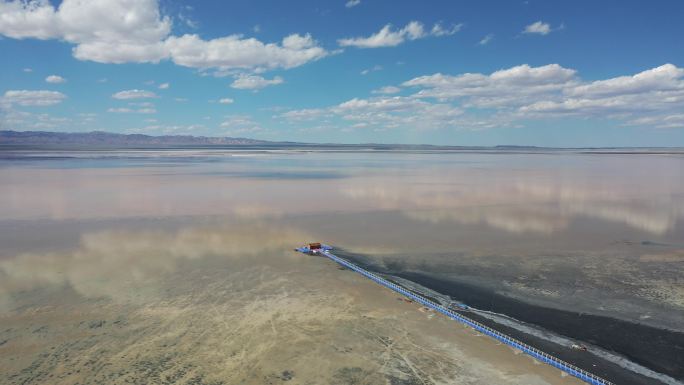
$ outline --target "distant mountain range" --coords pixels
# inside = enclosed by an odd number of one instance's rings
[[[0,132],[0,147],[66,148],[163,148],[186,147],[225,147],[280,148],[303,149],[320,148],[345,150],[376,150],[380,151],[399,150],[412,150],[416,151],[429,150],[462,150],[534,151],[544,149],[539,147],[527,146],[499,146],[493,147],[471,146],[444,146],[420,144],[377,144],[373,143],[359,144],[281,142],[258,140],[246,138],[193,136],[187,135],[169,135],[155,136],[140,134],[123,134],[99,131],[76,133],[37,131],[18,131],[6,130]]]
[[[211,137],[180,135],[173,135],[153,136],[141,134],[122,134],[97,131],[82,133],[71,133],[36,131],[0,131],[0,145],[30,145],[43,146],[47,145],[100,146],[115,147],[148,146],[153,147],[162,146],[195,146],[218,145],[260,145],[267,144],[272,142],[243,138],[223,137]]]
[[[557,148],[511,145],[487,146],[460,146],[413,144],[378,144],[374,143],[354,144],[282,142],[258,140],[246,138],[193,136],[187,135],[169,135],[155,136],[140,134],[121,134],[97,131],[81,133],[67,133],[61,132],[0,130],[0,149],[10,149],[14,148],[25,149],[107,149],[126,148],[155,149],[189,147],[235,147],[255,149],[290,149],[313,150],[320,149],[346,151],[450,151],[504,153],[535,153],[557,151],[591,153],[630,154],[644,153],[651,154],[684,154],[684,148],[611,147],[571,148]]]

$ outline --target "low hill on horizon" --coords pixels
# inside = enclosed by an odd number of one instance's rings
[[[651,154],[684,154],[684,148],[671,147],[544,147],[521,145],[471,146],[415,144],[361,143],[356,144],[295,142],[289,141],[271,141],[237,137],[214,137],[183,135],[163,135],[157,136],[142,134],[125,134],[100,131],[84,132],[15,131],[11,130],[0,130],[0,148],[82,149],[84,147],[99,149],[138,148],[144,149],[186,147],[240,147],[258,149],[290,149],[313,150],[317,149],[351,151],[367,150],[382,151],[457,151],[473,152],[482,151],[496,153],[536,153],[554,151],[587,152],[593,153],[630,154],[644,153]]]
[[[141,134],[125,134],[97,131],[77,133],[38,131],[19,131],[5,130],[0,132],[0,145],[82,145],[105,146],[169,146],[192,145],[254,145],[276,143],[267,141],[235,137],[213,137],[182,135],[166,135],[156,136]]]

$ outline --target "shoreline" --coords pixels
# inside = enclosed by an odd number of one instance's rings
[[[336,269],[333,261],[285,254],[279,246],[247,258],[235,258],[222,254],[179,260],[174,269],[140,282],[148,294],[138,298],[141,286],[114,279],[113,298],[87,296],[78,280],[60,287],[41,285],[23,295],[12,309],[0,314],[0,319],[6,327],[0,330],[0,369],[0,382],[29,384],[93,382],[119,384],[151,382],[159,383],[234,384],[278,384],[290,378],[295,383],[353,383],[432,384],[457,383],[514,385],[518,384],[579,385],[581,381],[488,339],[481,338],[469,328],[458,328],[448,319],[424,312],[415,304],[397,300],[395,294],[382,290],[365,278]],[[119,262],[141,268],[142,258],[123,258],[117,253]],[[128,250],[130,256],[142,255],[137,251]],[[192,253],[193,247],[179,248]],[[134,242],[139,238],[127,235]],[[197,246],[195,240],[187,246]]]
[[[338,251],[338,254],[371,271],[405,279],[466,304],[479,310],[502,314],[520,321],[538,326],[563,336],[583,341],[627,358],[631,361],[657,373],[666,375],[678,381],[684,378],[684,362],[684,333],[642,325],[608,317],[585,314],[535,305],[476,286],[437,278],[422,273],[386,271],[368,263],[360,256]],[[627,369],[594,354],[576,351],[499,323],[471,312],[464,312],[463,314],[529,344],[618,384],[660,384],[667,383]]]

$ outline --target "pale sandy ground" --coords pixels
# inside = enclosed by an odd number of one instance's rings
[[[11,302],[0,315],[0,384],[437,384],[580,384],[576,380],[442,316],[423,311],[416,305],[399,300],[396,294],[348,270],[341,270],[327,259],[282,251],[281,245],[248,258],[234,258],[215,253],[178,258],[172,264],[158,265],[154,254],[135,237],[150,239],[150,235],[124,234],[125,245],[98,251],[98,243],[112,234],[85,240],[80,250],[63,255],[41,256],[43,267],[33,266],[23,278],[43,282],[29,287],[3,287]],[[88,269],[88,260],[99,254],[123,259],[122,267],[111,263],[105,274]],[[0,271],[19,277],[33,256],[22,256],[13,261],[3,261]],[[190,237],[177,234],[170,238],[156,238],[160,250],[172,239]],[[189,247],[175,256],[197,252]],[[66,277],[62,280],[49,276],[48,272]],[[181,244],[172,244],[173,250],[183,249]],[[214,244],[223,248],[227,239]],[[203,242],[213,237],[204,233]],[[121,258],[126,253],[137,257]]]

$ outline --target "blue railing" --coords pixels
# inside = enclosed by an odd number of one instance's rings
[[[539,350],[518,340],[497,331],[467,317],[455,312],[410,291],[360,267],[346,260],[336,256],[326,249],[320,253],[341,265],[359,273],[370,279],[407,297],[413,300],[437,311],[455,320],[465,324],[480,332],[517,349],[543,362],[553,366],[588,383],[596,385],[613,385],[613,383]]]

